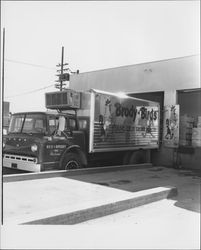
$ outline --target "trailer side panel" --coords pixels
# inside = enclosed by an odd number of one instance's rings
[[[139,148],[158,148],[159,142],[159,105],[158,103],[126,96],[120,97],[120,96],[107,93],[97,92],[94,91],[90,94],[94,97],[91,98],[90,127],[90,152],[101,152],[114,151],[131,150]]]

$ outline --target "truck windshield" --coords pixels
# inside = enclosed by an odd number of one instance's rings
[[[45,115],[41,114],[24,114],[20,115],[14,115],[12,116],[10,125],[9,130],[10,133],[38,133],[42,134],[46,132],[46,122]]]
[[[13,115],[11,118],[9,129],[9,132],[12,133],[20,133],[21,131],[24,118],[24,115]]]

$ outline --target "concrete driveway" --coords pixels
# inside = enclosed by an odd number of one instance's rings
[[[116,171],[104,173],[97,173],[86,175],[88,174],[83,175],[68,177],[73,179],[78,180],[85,182],[94,183],[119,189],[132,192],[135,192],[152,188],[164,186],[172,186],[176,187],[178,191],[178,195],[172,199],[176,200],[174,205],[191,211],[200,212],[200,199],[201,171],[195,170],[176,169],[159,166],[157,167],[138,169],[133,169],[121,171]]]
[[[88,184],[92,183],[107,187],[112,187],[120,191],[124,191],[135,192],[152,188],[168,186],[175,186],[178,191],[178,195],[170,199],[156,202],[112,215],[107,216],[75,225],[67,226],[21,225],[2,228],[2,248],[17,249],[39,248],[54,249],[157,249],[200,249],[200,180],[201,176],[200,171],[180,170],[159,166],[140,169],[131,169],[108,172],[85,174],[73,176],[62,177],[63,182],[65,178],[70,181],[70,179],[75,180]]]

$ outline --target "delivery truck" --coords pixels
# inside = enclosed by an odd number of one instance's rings
[[[150,150],[155,149],[159,147],[159,118],[160,111],[159,103],[147,100],[130,97],[121,93],[113,93],[92,89],[86,92],[79,92],[69,89],[68,90],[46,93],[45,96],[47,112],[24,112],[13,114],[11,120],[8,133],[3,139],[3,166],[27,171],[36,172],[44,171],[52,169],[59,169],[66,170],[94,166],[124,164],[142,163],[150,161]]]

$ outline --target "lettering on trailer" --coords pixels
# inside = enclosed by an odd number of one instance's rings
[[[120,103],[115,103],[116,111],[116,116],[129,117],[133,118],[133,121],[135,121],[136,116],[137,112],[141,114],[141,119],[145,119],[156,120],[157,118],[157,111],[154,111],[152,107],[152,110],[148,110],[147,108],[143,107],[141,107],[139,111],[132,105],[132,107],[130,108],[122,106]]]
[[[128,125],[122,125],[114,124],[110,124],[109,127],[113,132],[119,132],[117,131],[125,132],[130,131],[128,132],[137,131],[142,131],[140,132],[144,131],[142,132],[146,131],[146,127],[140,127]],[[157,129],[158,128],[154,127],[153,126],[152,131],[157,131]]]
[[[122,117],[130,117],[134,120],[132,121],[135,121],[137,110],[132,104],[132,107],[130,108],[122,106],[120,103],[115,103],[114,105],[116,109],[115,113],[117,117],[121,116]]]
[[[147,105],[135,106],[134,102],[139,103],[140,101],[136,101],[131,99],[123,99],[121,102],[117,97],[111,96],[96,95],[96,98],[94,132],[94,145],[97,146],[102,144],[100,143],[106,143],[111,146],[116,146],[119,144],[126,146],[131,145],[143,144],[147,144],[151,143],[158,144],[158,132],[159,108],[156,106],[148,106],[148,100]],[[141,101],[142,102],[146,103],[146,101]]]
[[[156,138],[155,142],[157,142],[158,136],[158,125],[159,119],[158,114],[159,112],[158,107],[146,106],[148,107],[141,106],[143,107],[137,107],[137,115],[135,124],[136,126],[136,136],[141,137],[141,140],[143,140],[143,138],[147,138],[149,140],[152,138]],[[153,143],[153,140],[151,140],[152,141]]]

